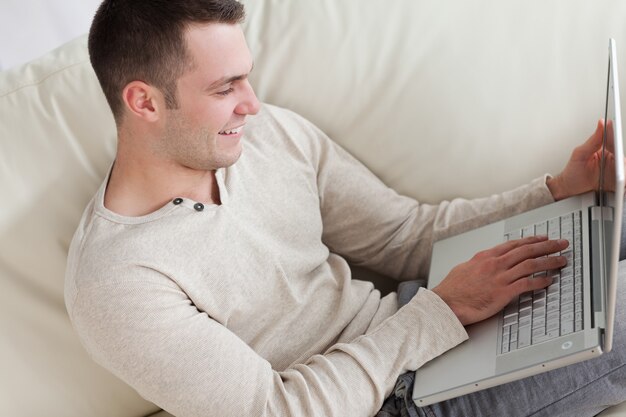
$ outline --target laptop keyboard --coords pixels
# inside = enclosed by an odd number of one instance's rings
[[[504,309],[502,319],[503,327],[501,353],[507,353],[583,329],[582,263],[581,222],[581,211],[575,212],[522,228],[505,234],[505,240],[512,240],[535,235],[546,235],[551,239],[566,239],[570,242],[568,248],[559,254],[567,258],[567,265],[559,271],[547,271],[535,274],[535,276],[552,275],[553,282],[548,288],[522,294]]]

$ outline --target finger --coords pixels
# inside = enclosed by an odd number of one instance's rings
[[[510,287],[513,292],[517,295],[527,292],[545,288],[552,284],[553,279],[550,275],[543,277],[525,277],[517,280],[511,283]]]
[[[535,243],[528,244],[520,246],[501,256],[504,267],[510,269],[516,265],[528,259],[538,258],[544,256],[564,250],[568,246],[569,242],[564,239],[560,239],[556,240],[547,240]]]
[[[488,254],[495,257],[499,257],[521,246],[540,242],[548,240],[548,237],[544,235],[539,235],[537,236],[532,236],[519,239],[513,239],[495,246],[488,250],[484,252]]]
[[[613,154],[608,154],[608,152],[605,156],[606,160],[605,161],[605,165],[607,169],[604,174],[604,182],[602,185],[603,190],[608,191],[615,191],[615,158]]]
[[[613,153],[614,151],[614,135],[613,122],[610,118],[606,123],[606,129],[607,143],[609,151]]]
[[[543,272],[558,270],[567,265],[567,258],[563,256],[543,256],[539,258],[528,259],[518,264],[510,270],[509,282],[512,282],[521,278],[521,277],[532,276],[535,274]]]
[[[573,159],[580,160],[586,160],[590,158],[593,154],[601,148],[602,144],[603,132],[604,126],[604,122],[601,118],[598,123],[594,132],[583,144],[577,147],[572,155]]]

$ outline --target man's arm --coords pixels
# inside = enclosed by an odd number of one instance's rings
[[[433,241],[462,232],[554,201],[545,183],[545,178],[538,178],[529,184],[501,194],[471,200],[457,199],[434,205],[421,203],[413,199],[399,195],[383,183],[358,161],[319,131],[308,128],[312,135],[307,139],[312,148],[310,152],[316,169],[321,212],[324,224],[323,241],[334,252],[348,259],[352,264],[367,267],[397,279],[413,279],[427,275]]]
[[[367,416],[375,414],[393,387],[399,374],[418,367],[464,340],[466,334],[448,307],[432,292],[422,291],[405,307],[369,333],[348,343],[336,344],[323,353],[278,371],[224,325],[197,308],[185,292],[166,276],[150,268],[140,267],[124,278],[122,271],[115,270],[115,279],[101,279],[108,284],[83,287],[69,306],[72,322],[85,346],[95,360],[138,391],[143,397],[177,416],[271,416],[290,417]],[[284,334],[285,341],[295,335]]]
[[[375,268],[381,265],[401,277],[418,273],[426,274],[425,268],[429,265],[430,249],[433,241],[560,199],[592,190],[597,187],[602,153],[603,122],[599,121],[595,131],[584,144],[576,148],[563,171],[555,177],[548,177],[543,184],[534,183],[503,194],[475,200],[457,200],[442,203],[437,206],[423,205],[397,195],[375,179],[371,178],[369,172],[338,147],[328,144],[319,156],[322,162],[319,177],[322,212],[325,219],[325,242],[353,261]],[[564,258],[544,256],[562,250],[564,242],[549,241],[543,236],[542,241],[528,240],[504,244],[478,254],[467,262],[456,267],[434,291],[450,306],[464,324],[480,321],[500,311],[512,298],[524,292],[546,287],[551,283],[550,279],[528,279],[535,272],[563,267]],[[609,148],[605,156],[610,162],[613,156]]]
[[[480,253],[470,260],[454,268],[446,278],[434,290],[451,308],[463,324],[470,324],[487,318],[501,310],[513,298],[524,292],[547,287],[552,283],[552,277],[534,278],[532,270],[546,270],[557,269],[565,266],[565,258],[558,256],[545,256],[559,251],[567,247],[567,241],[550,241],[543,236],[504,243]],[[584,193],[595,189],[599,184],[600,166],[603,151],[609,167],[614,167],[612,149],[602,150],[602,142],[604,123],[600,119],[594,133],[581,145],[574,149],[568,162],[562,172],[554,178],[548,179],[547,185],[557,200]],[[607,189],[614,188],[615,184],[608,183]],[[609,171],[606,178],[615,178]]]

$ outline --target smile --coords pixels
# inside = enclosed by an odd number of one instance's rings
[[[219,132],[220,135],[234,135],[238,134],[242,131],[243,127],[243,125],[238,127],[237,128],[224,130]]]

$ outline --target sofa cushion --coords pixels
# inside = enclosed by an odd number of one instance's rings
[[[63,298],[63,280],[68,246],[83,209],[111,162],[115,147],[115,133],[113,121],[87,58],[85,37],[83,37],[38,60],[0,74],[0,191],[3,201],[0,217],[0,344],[0,366],[3,376],[0,386],[0,415],[50,416],[142,416],[159,409],[142,399],[130,388],[94,363],[82,348],[67,318]]]
[[[609,36],[616,37],[622,60],[626,54],[625,1],[611,0],[598,4],[582,0],[545,2],[476,0],[466,1],[364,0],[292,2],[246,0],[248,15],[247,37],[256,62],[251,78],[262,100],[288,107],[313,121],[398,191],[429,203],[460,196],[482,196],[509,189],[547,172],[557,172],[568,158],[570,150],[594,131],[596,120],[603,116]]]

